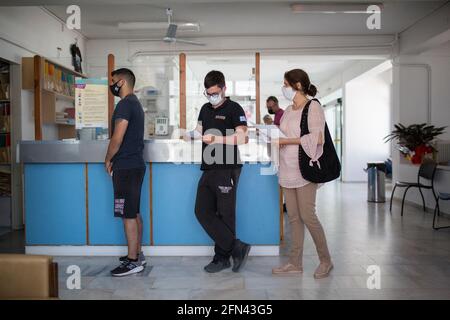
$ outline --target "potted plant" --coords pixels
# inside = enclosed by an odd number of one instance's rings
[[[385,142],[393,140],[397,141],[398,148],[403,155],[414,164],[421,164],[424,156],[431,153],[437,152],[432,143],[435,138],[443,133],[446,127],[436,127],[432,125],[422,124],[414,124],[406,127],[400,123],[393,126],[396,128],[389,135],[384,138]]]

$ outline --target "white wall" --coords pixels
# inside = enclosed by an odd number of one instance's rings
[[[428,95],[430,95],[430,106],[431,124],[438,126],[449,126],[450,122],[450,46],[447,44],[418,55],[401,55],[394,60],[394,77],[393,96],[394,100],[393,109],[393,123],[402,123],[406,125],[427,122],[428,112],[427,113]],[[393,162],[393,180],[416,181],[418,167],[410,164],[403,160],[393,144],[392,148]],[[437,178],[438,182],[437,188],[445,192],[450,192],[450,176],[449,172],[438,171]],[[420,194],[415,190],[408,191],[407,201],[421,204]],[[434,201],[430,192],[425,191],[425,195],[427,206],[434,209]],[[428,93],[427,69],[428,65],[431,78],[431,91]],[[441,208],[445,213],[450,213],[450,204],[444,202]],[[446,140],[450,140],[450,127],[440,138]],[[395,197],[401,197],[400,191]]]
[[[12,101],[13,133],[12,131],[13,145],[12,155],[13,159],[12,168],[13,172],[12,189],[13,200],[12,205],[12,229],[20,229],[23,225],[21,186],[21,170],[20,165],[16,164],[14,142],[22,140],[34,140],[34,96],[33,92],[21,89],[21,67],[22,57],[31,57],[37,54],[54,60],[70,68],[72,63],[69,49],[75,38],[78,38],[78,44],[84,58],[85,52],[85,39],[78,33],[62,27],[62,23],[39,7],[0,7],[0,58],[10,61],[13,65],[12,80],[13,87],[11,89]],[[62,49],[58,58],[57,46]]]
[[[84,59],[85,53],[85,40],[83,36],[77,32],[69,30],[65,27],[63,23],[39,7],[1,7],[0,14],[0,57],[17,64],[21,64],[22,57],[31,57],[37,54],[47,57],[67,67],[72,68],[71,64],[70,45],[75,42],[75,38],[78,38],[78,43]],[[33,94],[28,91],[22,90],[21,101],[15,103],[15,107],[19,106],[21,108],[22,118],[21,140],[34,140]],[[57,47],[61,48],[59,56]],[[83,61],[84,68],[86,66],[85,61]]]
[[[342,180],[346,182],[358,182],[367,181],[367,174],[363,171],[369,161],[385,161],[389,156],[390,152],[390,148],[389,144],[384,143],[383,138],[389,133],[390,125],[391,103],[391,68],[374,74],[370,72],[346,83],[344,88],[343,121],[343,165]]]

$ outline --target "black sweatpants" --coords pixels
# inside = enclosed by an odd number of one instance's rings
[[[198,220],[202,226],[215,243],[215,259],[222,260],[229,259],[231,254],[236,237],[236,198],[238,182],[241,168],[236,168],[232,169],[210,169],[204,171],[199,181],[198,185],[195,208],[195,213]]]

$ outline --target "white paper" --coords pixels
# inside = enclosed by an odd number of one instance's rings
[[[189,138],[195,140],[201,139],[202,136],[201,133],[196,130],[191,130],[193,131],[187,131],[185,134],[185,135],[189,140]]]
[[[260,136],[264,142],[269,143],[270,143],[271,138],[272,139],[286,138],[286,137],[280,129],[275,125],[255,125],[255,128],[259,130]]]

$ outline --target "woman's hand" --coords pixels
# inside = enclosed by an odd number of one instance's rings
[[[272,143],[277,144],[281,147],[285,146],[286,145],[300,145],[301,143],[301,139],[299,138],[287,138],[281,137],[277,139],[271,139]]]
[[[273,138],[270,140],[271,142],[272,147],[278,148],[279,149],[284,147],[285,145],[285,140],[281,140],[286,138]]]
[[[318,139],[318,143],[319,145],[323,145],[324,143],[324,139],[322,131],[321,133],[320,131]]]

